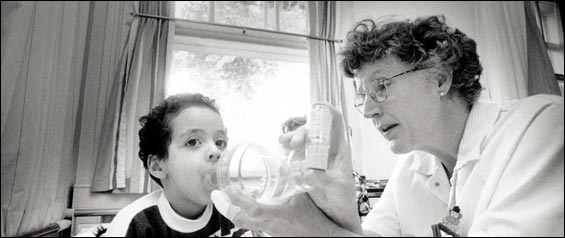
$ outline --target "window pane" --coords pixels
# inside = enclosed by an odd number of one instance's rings
[[[217,100],[218,104],[229,133],[230,144],[243,140],[257,140],[278,145],[278,136],[281,132],[281,125],[287,118],[295,116],[305,116],[309,106],[309,98],[308,65],[303,63],[296,63],[280,61],[270,61],[261,59],[202,53],[198,53],[181,50],[174,50],[173,63],[169,80],[166,91],[168,95],[184,92],[201,93]]]
[[[181,18],[198,21],[209,21],[209,9],[210,5],[209,1],[175,1],[175,18]]]
[[[257,28],[265,28],[265,19],[264,14],[265,6],[265,2],[261,1],[216,1],[215,6],[214,21],[217,23],[233,25],[250,27]]]
[[[302,34],[307,34],[306,29],[306,3],[303,1],[283,1],[278,4],[281,4],[280,9],[280,31],[287,32],[297,33]]]
[[[555,3],[549,2],[539,2],[540,12],[542,21],[541,23],[543,26],[543,33],[545,38],[547,50],[554,69],[555,73],[562,74],[564,73],[564,62],[563,58],[564,54],[562,26],[561,27],[562,22],[556,10],[557,10]]]
[[[266,2],[267,6],[267,14],[266,25],[266,29],[275,31],[276,30],[276,13],[275,2],[273,1],[268,1]]]

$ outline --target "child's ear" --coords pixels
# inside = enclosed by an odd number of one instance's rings
[[[166,164],[163,159],[159,159],[155,156],[153,155],[149,157],[148,164],[148,169],[151,175],[152,175],[157,178],[162,179],[166,177],[168,172],[167,169]]]

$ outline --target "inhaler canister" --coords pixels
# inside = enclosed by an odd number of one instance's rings
[[[313,105],[310,113],[310,117],[308,121],[308,137],[305,154],[306,158],[304,162],[305,168],[312,169],[327,170],[330,145],[330,136],[332,120],[330,109],[325,106],[326,105],[317,104]]]

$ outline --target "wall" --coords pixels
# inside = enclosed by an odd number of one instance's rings
[[[339,10],[339,16],[338,27],[336,37],[340,39],[345,39],[348,30],[358,21],[368,18],[376,19],[382,16],[394,14],[411,19],[421,16],[443,14],[446,18],[447,23],[458,28],[472,38],[477,39],[477,34],[478,26],[476,18],[477,2],[381,2],[373,2],[359,1],[347,2],[343,1],[338,4]],[[384,179],[389,178],[398,156],[390,151],[388,142],[384,139],[372,124],[370,120],[363,119],[357,111],[351,106],[351,110],[348,111],[351,116],[349,122],[353,132],[352,144],[354,160],[354,169],[366,175],[370,179]],[[353,105],[353,99],[354,95],[352,87],[349,83],[346,96],[349,105]]]

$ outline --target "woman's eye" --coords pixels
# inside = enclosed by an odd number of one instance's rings
[[[187,141],[186,145],[191,146],[197,146],[201,144],[201,142],[197,139],[191,139]]]
[[[227,145],[227,141],[223,140],[218,140],[217,142],[216,140],[216,145],[221,148],[225,148]]]

